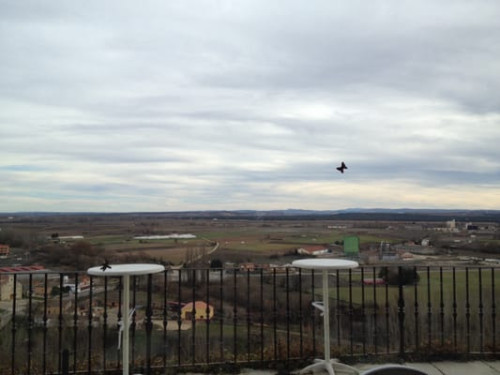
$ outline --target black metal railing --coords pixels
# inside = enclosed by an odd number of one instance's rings
[[[186,367],[231,366],[276,366],[288,369],[322,355],[322,321],[310,303],[321,298],[320,276],[318,272],[288,268],[244,270],[230,269],[184,269],[166,270],[159,274],[133,277],[131,284],[131,307],[135,308],[130,329],[130,360],[132,369],[146,373],[162,373],[167,369]],[[329,277],[331,298],[331,354],[346,360],[362,357],[393,356],[403,359],[417,358],[422,359],[487,357],[498,358],[499,350],[496,309],[500,288],[499,267],[393,267],[385,270],[386,283],[380,284],[381,266],[331,272]],[[0,374],[117,373],[121,368],[121,354],[118,349],[119,323],[122,318],[122,281],[118,277],[92,278],[81,272],[67,273],[1,273],[4,301],[0,302]]]

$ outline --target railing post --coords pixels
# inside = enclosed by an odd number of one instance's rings
[[[89,296],[88,305],[87,327],[88,337],[88,346],[87,367],[89,374],[92,369],[92,334],[93,312],[93,293],[94,285],[93,278],[91,275],[90,280]],[[60,296],[59,301],[60,305],[59,310],[59,350],[61,350],[62,344],[63,315],[62,312],[62,275],[61,273],[60,283],[61,281]]]
[[[68,349],[64,349],[62,352],[62,363],[61,367],[62,373],[64,375],[68,375],[69,373],[69,351]]]
[[[192,292],[192,301],[191,324],[191,359],[193,366],[196,361],[196,322],[197,318],[196,301],[196,290],[197,274],[197,270],[193,268],[191,273],[192,277],[191,294]]]
[[[152,303],[152,279],[153,275],[148,273],[147,278],[147,291],[146,314],[145,318],[146,338],[146,368],[147,374],[151,374],[151,356],[152,342],[151,344],[153,324],[152,319],[153,314]]]
[[[206,323],[206,341],[205,345],[206,349],[206,363],[209,364],[210,362],[210,321],[211,317],[210,312],[210,302],[211,304],[210,296],[210,269],[206,269],[206,309],[205,313]]]
[[[238,311],[237,300],[238,302],[237,295],[238,297],[237,276],[237,272],[235,268],[233,275],[233,360],[234,364],[236,364],[238,359],[238,348],[237,335]]]
[[[495,291],[495,270],[492,266],[491,271],[491,309],[492,331],[492,341],[493,355],[496,355],[496,349],[497,351],[496,344],[496,312]]]
[[[479,291],[479,303],[478,307],[479,313],[478,312],[479,318],[479,345],[480,353],[484,353],[484,323],[483,319],[484,317],[484,313],[483,309],[484,307],[483,303],[482,270],[481,268],[478,268],[478,279],[479,283],[478,287]]]
[[[58,325],[58,356],[59,370],[61,365],[62,346],[63,324],[63,283],[64,277],[63,273],[59,273],[59,302]],[[89,344],[91,341],[91,334],[89,328]],[[90,301],[92,300],[92,296],[90,293],[89,300]],[[89,358],[91,351],[89,346],[89,348]],[[90,310],[91,312],[91,305]]]
[[[33,341],[33,330],[34,326],[33,309],[33,274],[29,273],[28,296],[28,321],[27,319],[28,327],[27,350],[27,373],[30,374],[31,372],[32,347]]]
[[[378,337],[377,312],[378,308],[377,297],[377,286],[376,273],[376,269],[374,266],[372,270],[373,272],[373,340],[374,350],[376,357],[378,354]]]
[[[350,353],[351,358],[354,354],[354,330],[353,323],[354,317],[353,302],[352,279],[352,269],[348,269],[348,277],[349,299],[349,313],[348,311],[349,320],[350,352]],[[337,277],[337,283],[340,280],[338,276]],[[337,293],[337,298],[338,300],[339,296]],[[338,275],[338,271],[337,269],[337,273]]]
[[[311,315],[312,323],[312,353],[313,357],[316,357],[316,322],[315,317],[314,308],[311,303],[310,308],[312,311]],[[312,301],[316,300],[315,299],[315,273],[314,269],[312,270],[311,271],[311,291]]]
[[[420,277],[418,276],[417,267],[414,267],[414,272],[417,279],[414,286],[414,291],[413,295],[414,299],[414,309],[415,331],[415,342],[416,352],[419,353],[420,349],[420,336],[419,331],[420,327],[419,320],[419,303],[418,282]]]
[[[403,281],[402,268],[400,265],[398,268],[398,287],[399,291],[398,306],[398,317],[400,337],[399,350],[399,354],[402,359],[405,357],[405,346],[404,323],[405,315],[404,311],[405,305],[403,289]]]
[[[466,283],[465,287],[466,295],[465,313],[466,323],[466,330],[467,358],[470,354],[471,349],[470,342],[470,320],[471,314],[470,309],[469,288],[469,269],[467,266],[465,270],[466,274]]]
[[[11,374],[15,374],[16,360],[15,362],[16,344],[16,335],[17,329],[16,312],[17,290],[17,274],[13,274],[13,283],[12,304],[12,308],[11,331]]]
[[[456,270],[454,266],[452,270],[453,286],[453,311],[452,315],[453,319],[453,345],[455,353],[457,352],[457,315],[458,317],[457,310],[457,297],[456,276]]]

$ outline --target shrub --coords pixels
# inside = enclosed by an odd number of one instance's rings
[[[387,284],[392,285],[412,285],[418,283],[419,279],[418,273],[415,267],[382,267],[378,274],[379,278],[382,278]]]

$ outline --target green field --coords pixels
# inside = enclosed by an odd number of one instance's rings
[[[403,286],[403,293],[405,301],[415,302],[415,294],[419,304],[423,307],[429,300],[434,308],[441,305],[441,294],[444,305],[450,310],[454,296],[458,306],[464,307],[467,301],[467,291],[470,306],[474,308],[478,307],[482,297],[483,307],[488,305],[492,298],[492,293],[495,292],[498,301],[500,289],[500,278],[496,277],[492,281],[492,270],[487,268],[481,270],[481,282],[479,272],[480,268],[470,268],[468,274],[468,283],[465,269],[457,269],[455,273],[455,284],[453,280],[453,272],[449,269],[443,269],[442,277],[438,269],[432,268],[428,275],[425,269],[419,268],[420,281],[415,285]],[[349,287],[344,285],[349,282],[347,274],[342,273],[340,277],[339,298],[344,301],[350,301],[354,304],[361,305],[361,304],[370,305],[376,301],[378,305],[385,304],[386,297],[391,305],[396,305],[399,297],[399,288],[395,286],[385,286],[361,285],[361,271],[352,271],[352,292],[349,294]],[[331,298],[336,298],[336,289],[333,285],[330,290]],[[373,279],[373,271],[364,274],[364,279]]]

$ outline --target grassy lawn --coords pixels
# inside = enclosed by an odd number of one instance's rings
[[[238,242],[226,244],[223,243],[220,245],[231,250],[235,250],[245,252],[260,252],[264,253],[267,252],[271,253],[280,252],[286,251],[294,248],[294,246],[290,244],[258,242],[246,242],[242,243],[236,243]]]
[[[458,306],[465,306],[467,298],[467,284],[471,308],[479,307],[480,297],[482,293],[483,305],[489,305],[492,295],[492,276],[491,269],[482,269],[481,274],[481,283],[478,269],[469,269],[468,285],[466,281],[467,276],[464,269],[456,270],[455,275],[455,290],[453,286],[453,274],[451,270],[443,268],[442,279],[439,270],[432,269],[429,274],[424,270],[419,270],[420,282],[415,286],[411,285],[403,287],[404,299],[414,304],[415,290],[419,304],[423,307],[430,298],[432,306],[436,309],[440,306],[442,294],[444,304],[450,308],[453,302],[454,293]],[[364,294],[364,304],[372,304],[376,298],[378,304],[385,304],[387,294],[388,300],[391,305],[396,304],[399,297],[399,288],[395,286],[364,286],[364,288],[360,285],[361,273],[357,271],[352,273],[352,303],[360,305],[363,301]],[[342,285],[339,289],[340,300],[349,301],[349,288]],[[500,279],[497,275],[494,281],[494,289],[497,294],[500,289]],[[332,298],[336,298],[336,287],[330,287],[330,294]],[[348,280],[347,274],[341,274],[342,284]],[[373,272],[365,273],[364,277],[369,279],[373,278]],[[322,291],[318,289],[318,296]]]
[[[94,245],[102,245],[104,246],[112,244],[118,244],[125,243],[126,239],[131,237],[120,235],[99,235],[101,236],[96,236],[90,237],[86,239]]]

